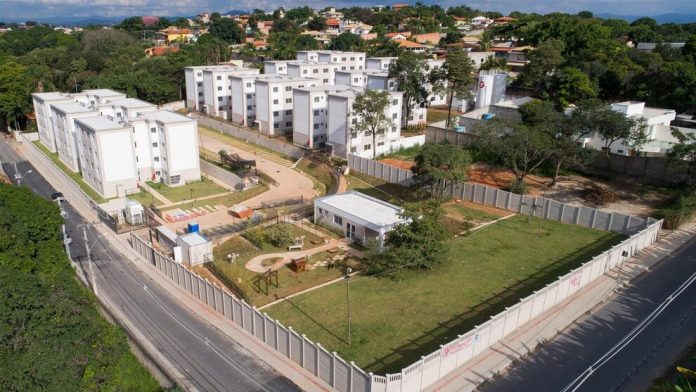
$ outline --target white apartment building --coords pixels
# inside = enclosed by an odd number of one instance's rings
[[[368,57],[366,60],[366,69],[375,70],[379,70],[388,71],[389,66],[392,62],[396,61],[397,57]]]
[[[93,106],[97,106],[105,103],[109,101],[120,99],[127,98],[126,94],[109,89],[89,89],[87,90],[83,90],[81,94],[73,94],[76,98],[76,100]]]
[[[74,120],[78,118],[99,116],[94,108],[78,102],[71,101],[69,102],[52,103],[50,106],[56,145],[56,151],[60,160],[74,172],[80,172],[80,155],[78,139],[78,135],[76,132]]]
[[[310,148],[324,147],[327,140],[328,119],[329,115],[327,108],[328,102],[328,94],[350,90],[352,87],[345,85],[320,85],[311,87],[297,88],[293,90],[293,143]]]
[[[316,86],[322,84],[321,80],[317,79],[291,76],[285,75],[264,75],[256,78],[255,87],[256,116],[255,123],[261,132],[270,135],[282,135],[292,133],[293,125],[293,88],[299,88]]]
[[[234,68],[228,65],[205,65],[203,66],[190,66],[184,68],[185,77],[186,99],[186,106],[189,110],[196,111],[202,111],[202,106],[204,102],[203,70],[208,70]]]
[[[135,98],[116,98],[118,99],[109,100],[102,103],[95,107],[99,114],[106,116],[109,116],[117,120],[122,119],[128,119],[133,118],[142,113],[158,110],[158,106]]]
[[[272,61],[264,61],[264,74],[270,75],[273,74],[287,74],[288,62],[292,60],[276,60]],[[299,51],[297,55],[299,59],[299,56]]]
[[[366,157],[372,157],[374,148],[378,154],[389,152],[393,147],[393,142],[400,138],[401,110],[403,102],[403,92],[389,91],[390,99],[390,105],[385,109],[385,113],[391,120],[392,124],[389,130],[383,135],[379,135],[376,140],[377,145],[373,146],[372,136],[357,132],[354,127],[361,120],[354,115],[352,108],[355,98],[364,89],[352,88],[345,91],[328,94],[328,102],[327,109],[329,114],[326,143],[331,149],[331,154],[345,158],[350,153]]]
[[[318,61],[337,65],[337,70],[345,71],[350,70],[361,70],[365,69],[366,52],[353,52],[331,51],[318,51]]]
[[[637,151],[633,151],[630,145],[623,139],[612,143],[609,147],[612,153],[628,156],[635,154],[650,156],[658,156],[666,154],[678,140],[671,135],[671,129],[670,124],[676,117],[676,112],[671,109],[666,109],[645,107],[645,102],[628,101],[611,104],[610,106],[612,110],[622,113],[627,117],[632,117],[636,119],[644,121],[646,127],[645,131],[651,141],[642,147]],[[605,149],[605,140],[599,135],[595,134],[588,137],[583,140],[583,146],[599,150]]]
[[[367,81],[366,85],[368,89],[375,90],[380,90],[397,91],[397,85],[394,79],[389,78],[387,71],[372,70],[371,72],[366,73]],[[401,118],[400,126],[416,126],[426,122],[427,118],[427,106],[412,105],[408,118],[405,117],[406,109],[406,104],[404,101],[402,109],[404,114]]]
[[[104,116],[94,116],[75,119],[75,127],[80,148],[80,166],[83,179],[101,195],[106,198],[125,196],[127,190],[131,190],[137,187],[137,173],[135,155],[132,154],[134,141],[132,127],[124,122],[117,122]]]
[[[134,141],[133,146],[137,170],[136,176],[139,182],[150,181],[160,182],[173,187],[200,180],[200,167],[197,122],[191,118],[169,111],[160,110],[143,113],[128,121],[132,128]]]
[[[319,60],[319,51],[297,51],[296,54],[296,59],[298,60],[314,62],[318,62]]]
[[[50,105],[54,103],[62,103],[73,102],[76,100],[72,95],[59,92],[49,92],[45,93],[33,93],[32,98],[40,142],[48,149],[52,152],[56,152],[57,149],[53,127]]]
[[[245,75],[258,75],[261,71],[257,69],[239,69],[231,67],[216,69],[206,69],[202,71],[203,77],[203,93],[204,101],[202,109],[199,111],[229,120],[232,118],[232,88],[231,81],[234,76]]]
[[[307,61],[291,61],[287,63],[287,75],[292,76],[320,79],[323,84],[335,84],[335,73],[338,66],[330,63],[322,63]]]
[[[348,71],[339,71],[341,70],[335,72],[335,76],[334,80],[336,85],[346,85],[365,88],[367,87],[367,75],[376,71],[374,70]],[[380,70],[375,72],[381,72]]]

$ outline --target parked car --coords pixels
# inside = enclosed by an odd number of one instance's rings
[[[62,193],[58,192],[54,192],[56,193],[52,193],[51,197],[53,201],[61,202],[65,200],[65,199]]]

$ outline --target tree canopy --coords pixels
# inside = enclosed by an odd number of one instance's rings
[[[468,178],[467,172],[471,164],[472,159],[468,151],[456,145],[448,144],[425,144],[422,149],[420,154],[415,158],[415,165],[412,170],[414,174],[414,181],[424,193],[428,194],[437,200],[442,201],[444,197],[444,193],[448,185],[465,182]]]

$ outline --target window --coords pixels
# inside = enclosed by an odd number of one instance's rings
[[[203,83],[201,82],[199,82],[197,83],[198,87],[202,87]]]
[[[353,61],[355,60],[355,57],[350,57],[350,60]]]
[[[151,128],[151,133],[156,133],[156,128],[152,127],[154,128]]]
[[[219,106],[218,109],[220,111],[224,110],[224,107],[223,106]]]
[[[305,69],[304,69],[302,73],[303,74],[307,74],[308,72],[307,71],[309,70]]]
[[[158,143],[157,142],[153,142],[152,145],[152,147],[158,147]]]
[[[328,71],[328,68],[324,68],[323,71],[323,73],[328,73],[329,69]]]
[[[138,148],[137,147],[137,142],[134,142],[134,147]]]
[[[246,82],[246,87],[251,88],[252,87],[252,83],[248,82],[247,84]]]
[[[329,83],[329,79],[323,79],[324,84],[325,83]]]
[[[155,157],[152,159],[156,162],[159,162],[159,157]]]
[[[334,223],[340,225],[342,225],[342,217],[341,217],[334,215]]]
[[[292,98],[287,98],[285,101],[285,103],[289,103],[288,104],[292,103]]]
[[[314,116],[319,116],[320,114],[320,110],[314,110],[314,113],[313,111]]]
[[[351,120],[351,124],[355,125],[357,124],[357,120],[358,119],[354,118]]]
[[[222,79],[221,76],[218,75],[217,78],[217,80],[221,80]]]
[[[247,105],[247,110],[252,110],[252,105]]]
[[[290,127],[292,126],[292,122],[290,121],[291,122],[286,122],[286,127]]]
[[[201,92],[199,92],[198,95],[199,97],[203,97],[203,93]]]
[[[355,147],[351,147],[350,151],[351,153],[355,153],[357,150],[357,148]]]
[[[397,130],[397,126],[392,126],[392,132],[396,132]]]
[[[346,57],[342,57],[341,60],[342,61],[346,61]]]
[[[222,86],[218,86],[217,89],[218,91],[222,91]]]
[[[342,66],[341,69],[342,70],[346,70],[346,66]]]
[[[354,66],[350,66],[350,70],[354,70],[356,68]]]
[[[279,101],[278,99],[274,99],[273,102],[274,105],[276,105],[280,102]]]
[[[313,129],[317,130],[319,128],[319,124],[318,123],[314,123],[313,125]]]
[[[359,78],[357,77],[353,79],[354,83],[357,83],[359,80]]]
[[[291,110],[286,110],[285,113],[287,115],[292,115],[293,111]]]
[[[273,87],[273,92],[278,92],[278,87],[276,86],[277,87]]]
[[[156,175],[159,176],[161,175],[161,173],[158,169],[158,171],[156,171]]]
[[[318,102],[320,101],[320,97],[316,96],[315,98],[314,96],[314,102]]]
[[[393,119],[397,119],[397,113],[393,113],[392,116]]]
[[[273,127],[276,128],[280,127],[279,126],[279,123],[274,123]]]
[[[221,95],[219,98],[218,96],[218,100],[220,103],[223,99],[223,98]]]
[[[246,94],[246,98],[248,99],[252,99],[252,94]]]
[[[364,145],[364,150],[367,151],[371,150],[372,149],[372,145],[371,144],[368,144]]]
[[[319,73],[319,70],[317,69],[313,69],[313,74],[315,74]]]
[[[279,111],[274,111],[273,114],[274,117],[278,117],[279,115]]]
[[[393,101],[393,105],[396,106],[398,106],[399,102],[398,99],[394,99]]]
[[[378,146],[383,146],[384,144],[384,142],[378,142]]]
[[[351,137],[352,139],[356,139],[357,137],[357,132],[351,132]]]
[[[198,72],[200,73],[197,73],[197,76],[200,77],[202,76],[202,73]]]
[[[292,87],[290,86],[286,86],[285,89],[285,91],[289,92],[292,91]]]

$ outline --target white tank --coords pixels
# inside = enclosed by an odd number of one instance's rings
[[[500,70],[484,70],[479,72],[479,78],[476,96],[476,103],[475,107],[478,109],[484,107],[500,102],[504,99],[507,81],[507,73]]]

